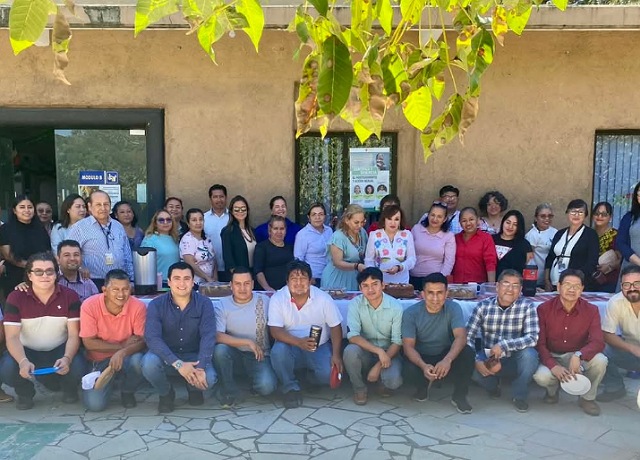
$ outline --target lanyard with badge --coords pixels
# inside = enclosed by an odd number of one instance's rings
[[[114,264],[115,260],[114,254],[110,251],[110,240],[112,240],[112,234],[111,230],[112,222],[110,222],[106,228],[100,224],[101,231],[104,234],[107,246],[107,252],[105,252],[105,265],[109,266]]]
[[[565,255],[568,246],[573,238],[581,232],[583,226],[581,226],[573,235],[569,236],[569,229],[567,229],[566,240],[564,245],[559,256],[557,256],[556,260],[558,271],[561,272],[568,268],[568,261],[565,261],[565,259],[570,259],[570,255]]]

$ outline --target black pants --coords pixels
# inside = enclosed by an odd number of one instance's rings
[[[464,397],[468,394],[468,390],[472,374],[475,367],[475,352],[467,344],[452,363],[450,371],[445,379],[452,381],[454,388],[452,398],[460,397]],[[427,386],[429,382],[424,376],[423,371],[411,362],[409,367],[412,379],[418,388]],[[428,364],[434,365],[443,359],[450,350],[445,350],[437,355],[421,355],[422,360]]]

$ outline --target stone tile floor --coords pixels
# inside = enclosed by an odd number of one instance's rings
[[[175,460],[220,459],[281,460],[306,459],[334,460],[469,459],[640,459],[640,412],[635,401],[640,381],[627,379],[628,398],[602,405],[601,417],[589,417],[578,408],[575,397],[563,393],[558,406],[548,406],[540,402],[544,391],[532,384],[529,413],[517,413],[509,401],[507,388],[503,389],[503,398],[497,401],[489,400],[479,388],[473,387],[469,399],[474,408],[474,414],[459,415],[450,403],[448,385],[433,391],[431,400],[420,404],[411,399],[412,388],[403,388],[390,398],[381,399],[371,394],[367,406],[357,406],[352,402],[349,384],[336,391],[325,389],[315,394],[305,393],[304,406],[285,411],[278,396],[271,399],[249,396],[233,410],[222,410],[215,398],[207,397],[204,406],[193,408],[186,403],[186,392],[179,388],[176,411],[165,416],[157,414],[157,396],[147,389],[138,393],[138,408],[127,410],[120,407],[117,393],[109,410],[101,413],[86,413],[80,404],[64,405],[57,393],[37,394],[35,409],[28,411],[16,411],[13,403],[0,405],[0,459],[22,460],[129,459]]]

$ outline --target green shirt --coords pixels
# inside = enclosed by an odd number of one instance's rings
[[[402,327],[402,338],[411,338],[416,340],[415,348],[421,355],[434,356],[441,354],[446,350],[449,350],[454,340],[453,329],[465,327],[465,322],[463,318],[461,307],[455,301],[447,300],[442,310],[437,313],[429,313],[426,308],[425,302],[422,301],[406,309],[403,316]]]
[[[395,298],[383,293],[383,298],[382,302],[377,309],[374,309],[364,295],[360,295],[351,300],[348,306],[347,324],[349,330],[347,335],[348,339],[357,336],[361,336],[374,345],[387,350],[393,342],[393,344],[402,345],[401,334],[401,326],[402,322],[403,308]]]

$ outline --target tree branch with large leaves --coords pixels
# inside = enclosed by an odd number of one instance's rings
[[[297,9],[289,28],[301,41],[295,55],[304,56],[298,98],[295,104],[298,136],[317,128],[324,137],[335,120],[340,119],[351,125],[362,143],[373,135],[380,137],[385,117],[390,109],[401,110],[406,120],[420,132],[425,158],[457,137],[463,142],[465,133],[477,117],[482,77],[493,61],[497,44],[503,45],[504,37],[510,30],[518,35],[523,32],[533,8],[544,0],[371,0],[354,0],[338,3],[334,0],[305,0]],[[258,0],[138,0],[135,17],[135,35],[168,16],[181,14],[190,27],[188,34],[195,34],[201,47],[215,63],[214,46],[224,35],[244,31],[258,52],[264,25],[264,12]],[[11,44],[16,55],[31,46],[41,35],[53,15],[52,47],[54,52],[54,73],[58,79],[68,84],[64,72],[71,33],[63,8],[52,0],[15,0],[10,10],[9,23]],[[345,26],[338,18],[346,5],[350,7],[350,20]],[[564,11],[568,0],[553,0],[555,6]],[[65,0],[65,8],[73,15],[73,0]],[[426,31],[429,38],[423,40],[420,31]]]

